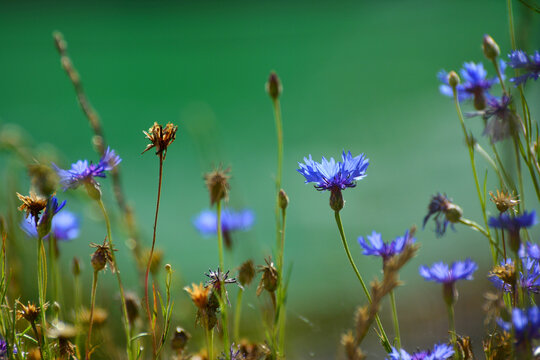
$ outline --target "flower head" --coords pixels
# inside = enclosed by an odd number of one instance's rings
[[[154,122],[153,126],[149,128],[148,133],[147,131],[143,131],[147,138],[150,142],[142,153],[143,153],[155,147],[156,149],[156,155],[162,155],[165,159],[168,146],[175,140],[177,129],[178,127],[172,124],[173,123],[168,123],[164,128],[156,122]]]
[[[21,193],[16,193],[18,198],[22,203],[17,210],[26,212],[26,218],[32,216],[36,224],[39,219],[41,212],[46,208],[47,204],[47,198],[40,197],[34,192],[30,190],[29,196],[25,196],[20,194]]]
[[[393,347],[392,346],[392,351],[386,359],[389,360],[446,360],[454,355],[454,351],[453,347],[447,344],[436,344],[432,350],[428,350],[418,351],[412,354],[407,353],[405,350],[401,349],[399,350]]]
[[[395,255],[401,253],[404,249],[407,244],[411,244],[416,240],[409,235],[408,229],[403,236],[399,236],[389,243],[384,243],[380,234],[374,231],[373,230],[372,234],[367,236],[367,240],[361,236],[358,238],[358,242],[364,250],[363,253],[365,255],[369,255],[378,256],[382,257],[384,263],[386,261]]]
[[[245,357],[241,352],[240,348],[233,343],[232,343],[230,347],[229,356],[227,356],[224,354],[218,357],[218,360],[228,360],[226,359],[233,360],[243,360],[246,358]]]
[[[222,231],[224,236],[225,244],[228,247],[232,246],[231,233],[237,231],[245,231],[250,229],[254,222],[255,217],[253,211],[246,209],[239,211],[237,211],[227,208],[222,211],[221,220]],[[204,210],[193,220],[193,224],[200,233],[205,236],[213,235],[217,234],[217,215],[215,211],[209,210]]]
[[[53,217],[51,224],[51,232],[56,240],[67,241],[77,238],[79,234],[79,220],[74,214],[66,210],[64,210]],[[30,217],[22,220],[21,227],[26,234],[32,237],[38,237],[38,231],[35,224],[34,218],[31,215]],[[44,237],[44,239],[49,239],[49,234]]]
[[[209,272],[204,274],[209,278],[205,286],[211,286],[212,290],[214,290],[217,294],[222,295],[222,289],[226,290],[225,291],[225,295],[228,303],[228,297],[225,285],[230,284],[237,284],[241,289],[242,287],[235,278],[229,278],[229,271],[223,273],[219,267],[216,272],[210,269],[209,268]]]
[[[513,208],[518,205],[519,201],[516,196],[507,192],[496,190],[496,196],[490,191],[489,193],[490,199],[496,206],[499,212],[503,213],[510,209],[516,210]]]
[[[36,305],[32,303],[28,302],[27,305],[22,304],[21,302],[17,300],[17,304],[21,308],[16,311],[17,319],[24,319],[31,323],[35,322],[38,318],[42,311],[47,309],[48,303],[43,304],[43,309]]]
[[[458,100],[463,101],[474,97],[474,105],[477,110],[481,110],[485,108],[487,99],[491,97],[489,91],[493,85],[499,82],[498,77],[487,78],[487,73],[482,63],[468,62],[470,63],[464,63],[463,68],[459,71],[464,81],[456,86]],[[443,70],[438,73],[437,77],[442,83],[439,88],[440,92],[444,95],[453,97],[453,89],[448,83],[448,73]],[[501,60],[501,72],[504,72],[505,67],[505,63]]]
[[[72,165],[71,169],[67,170],[61,169],[54,164],[53,165],[60,178],[60,183],[64,190],[71,189],[75,189],[81,185],[90,186],[97,188],[99,188],[99,183],[94,179],[98,177],[101,178],[106,178],[106,171],[110,171],[118,165],[123,160],[116,154],[114,150],[107,148],[105,153],[97,164],[90,163],[86,160],[79,160]]]
[[[462,279],[469,280],[473,279],[472,275],[476,271],[478,267],[476,263],[470,259],[466,259],[465,261],[459,261],[453,262],[450,266],[442,262],[434,263],[430,268],[426,266],[420,266],[419,271],[420,275],[427,281],[433,281],[445,284],[450,284]]]
[[[517,275],[516,273],[514,263],[512,259],[508,259],[499,265],[495,266],[488,276],[489,280],[498,288],[506,292],[514,292],[514,286],[517,285],[531,293],[540,293],[540,266],[538,260],[527,257],[521,258],[522,265],[521,270]]]
[[[510,323],[499,318],[496,323],[505,331],[510,333],[513,328],[516,342],[518,344],[525,340],[540,339],[540,312],[539,307],[535,306],[525,310],[514,308],[512,311],[512,319]]]
[[[512,102],[511,98],[504,94],[501,98],[491,97],[487,99],[487,107],[483,110],[466,114],[468,117],[481,116],[487,122],[482,135],[489,137],[492,144],[505,139],[509,137],[516,132],[519,120],[519,116],[509,108]]]
[[[221,200],[227,200],[228,196],[229,188],[230,187],[228,182],[230,169],[228,168],[224,170],[220,167],[209,173],[205,174],[205,182],[209,192],[210,196],[210,200],[211,206]]]
[[[534,210],[530,212],[524,211],[523,215],[518,215],[514,216],[507,213],[503,213],[497,217],[491,217],[489,220],[489,226],[495,228],[507,230],[510,233],[519,233],[520,229],[524,228],[528,228],[533,226],[537,223],[536,214]]]
[[[527,244],[522,244],[518,253],[518,254],[520,258],[524,258],[528,257],[532,259],[540,261],[540,245],[529,242],[525,243]]]
[[[423,224],[424,229],[427,222],[433,214],[436,225],[435,231],[437,236],[442,236],[446,231],[448,224],[452,224],[460,220],[462,213],[461,208],[452,202],[453,201],[444,194],[438,193],[432,197],[428,207],[428,214],[424,217]]]
[[[300,168],[296,170],[303,175],[306,179],[305,183],[314,182],[316,190],[331,190],[335,188],[342,190],[347,188],[356,186],[356,181],[360,180],[366,176],[366,171],[370,160],[365,158],[364,154],[353,157],[350,151],[346,154],[343,150],[342,157],[342,162],[337,162],[331,157],[329,161],[323,156],[321,163],[315,162],[309,154],[309,158],[304,158],[304,163],[298,163]]]
[[[205,309],[208,303],[208,296],[211,290],[211,287],[205,287],[202,283],[198,284],[193,283],[191,288],[187,287],[189,286],[184,287],[184,290],[189,293],[192,300],[198,309],[203,310]]]
[[[262,266],[259,266],[258,272],[262,272],[261,280],[257,288],[256,293],[258,297],[264,289],[270,293],[274,293],[277,289],[279,281],[279,278],[277,270],[274,265],[270,257],[265,259],[266,265]]]
[[[90,243],[90,247],[96,248],[91,258],[91,263],[95,271],[99,271],[105,269],[108,264],[112,272],[116,271],[113,254],[112,252],[117,250],[111,248],[107,242],[106,237],[102,245],[94,243]]]
[[[515,87],[525,83],[529,79],[537,80],[540,76],[540,53],[536,50],[533,55],[527,55],[524,51],[520,50],[516,50],[511,52],[508,56],[509,58],[508,65],[515,69],[522,69],[526,72],[523,75],[516,77],[510,79],[510,81],[515,83]]]

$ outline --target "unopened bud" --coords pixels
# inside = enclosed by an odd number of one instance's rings
[[[455,71],[451,71],[448,75],[448,83],[451,88],[455,89],[460,82],[460,79],[458,75]]]
[[[483,38],[483,46],[482,44],[484,54],[487,59],[491,60],[495,60],[500,54],[500,50],[498,44],[496,43],[492,37],[486,34]]]
[[[337,187],[331,189],[330,202],[329,200],[330,206],[334,211],[339,212],[344,206],[344,202],[341,190]]]
[[[81,272],[81,267],[80,260],[76,257],[74,257],[72,263],[72,272],[74,276],[79,276]]]
[[[282,210],[285,210],[287,207],[289,203],[289,199],[286,193],[282,188],[279,192],[279,205]]]
[[[56,302],[53,302],[51,309],[52,307],[52,309],[56,316],[57,315],[60,313],[61,307],[59,303],[55,301]]]
[[[169,273],[172,271],[172,268],[170,264],[166,264],[165,267],[166,272]]]
[[[266,84],[266,90],[271,98],[274,100],[278,99],[282,91],[282,86],[279,78],[277,74],[273,71],[272,71]]]
[[[172,349],[177,351],[180,352],[184,350],[191,336],[189,333],[182,328],[178,326],[175,330],[174,334],[171,340],[171,345]]]
[[[91,258],[91,263],[94,270],[95,271],[99,271],[104,269],[107,264],[107,259],[106,254],[102,250],[98,248],[93,254]]]
[[[244,286],[249,286],[253,279],[255,275],[256,270],[254,264],[252,260],[248,260],[242,264],[239,269],[237,278],[239,283]]]
[[[139,302],[138,298],[134,293],[128,292],[125,296],[127,315],[130,324],[133,324],[138,317],[139,315]]]

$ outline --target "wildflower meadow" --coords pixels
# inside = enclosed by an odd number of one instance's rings
[[[407,360],[540,359],[540,240],[539,236],[540,154],[539,142],[540,6],[532,0],[431,2],[409,0],[401,2],[323,4],[304,2],[123,3],[7,4],[0,14],[0,80],[0,318],[0,359],[162,359],[191,360],[368,359]]]

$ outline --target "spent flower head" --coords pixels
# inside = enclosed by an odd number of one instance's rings
[[[22,203],[17,210],[26,212],[26,218],[32,216],[36,224],[38,223],[41,212],[46,208],[48,200],[46,198],[39,196],[34,192],[30,191],[28,196],[21,195],[20,193],[16,193],[17,196]]]
[[[16,299],[16,302],[19,308],[16,313],[17,319],[24,319],[30,323],[34,323],[38,318],[43,310],[46,310],[48,306],[48,303],[43,304],[43,309],[39,308],[41,307],[28,301],[27,305],[25,305]]]
[[[462,211],[460,207],[452,202],[452,199],[448,198],[445,194],[437,193],[436,195],[432,196],[428,208],[428,214],[424,217],[423,224],[424,229],[429,218],[434,215],[434,220],[436,224],[435,232],[438,237],[444,235],[449,224],[457,223],[461,219]]]
[[[519,123],[520,119],[514,110],[511,109],[512,100],[508,95],[504,95],[501,97],[491,97],[487,99],[487,106],[482,110],[466,114],[467,117],[481,116],[486,122],[486,123],[483,133],[484,136],[488,136],[492,144],[504,140],[517,133]]]
[[[264,289],[270,293],[274,293],[277,289],[279,283],[279,279],[278,272],[272,261],[270,257],[265,258],[266,265],[259,266],[258,272],[262,272],[261,280],[257,288],[256,293],[258,297]]]
[[[228,199],[228,194],[230,186],[228,181],[231,176],[227,174],[230,172],[230,168],[224,169],[224,170],[220,167],[209,173],[205,174],[204,179],[209,192],[210,198],[210,204],[213,205],[219,201]]]
[[[176,138],[177,126],[169,122],[164,128],[155,121],[153,125],[148,131],[143,131],[147,138],[150,142],[142,153],[143,153],[155,147],[156,151],[156,155],[162,155],[164,160],[165,159],[168,147]]]
[[[515,69],[521,69],[525,72],[524,74],[510,79],[516,86],[526,83],[527,79],[537,80],[540,76],[540,55],[539,51],[535,51],[533,55],[527,55],[527,53],[521,50],[515,50],[508,55],[509,59],[508,64],[511,67]]]
[[[190,296],[193,302],[199,310],[204,310],[208,303],[208,298],[211,288],[209,287],[205,287],[202,283],[198,284],[192,283],[191,288],[187,286],[183,288]]]
[[[116,249],[112,249],[107,242],[106,237],[102,245],[94,243],[90,243],[90,247],[97,248],[94,252],[91,257],[91,263],[95,271],[99,271],[105,269],[108,264],[113,272],[117,271],[114,263],[114,259],[112,251],[117,251]]]
[[[490,199],[496,206],[500,213],[503,213],[510,209],[517,211],[513,208],[518,205],[519,201],[516,196],[515,196],[509,192],[502,191],[496,190],[496,195],[489,191]]]

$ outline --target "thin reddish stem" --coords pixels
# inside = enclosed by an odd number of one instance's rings
[[[160,152],[159,155],[160,162],[159,167],[159,174],[158,187],[156,208],[154,224],[152,245],[148,259],[145,276],[145,297],[146,309],[149,322],[151,329],[152,335],[153,353],[153,357],[156,358],[157,347],[156,340],[155,328],[154,323],[152,320],[152,314],[150,310],[149,301],[148,290],[148,279],[152,261],[156,238],[156,234],[158,215],[159,211],[161,190],[162,182],[163,160],[163,153]]]

